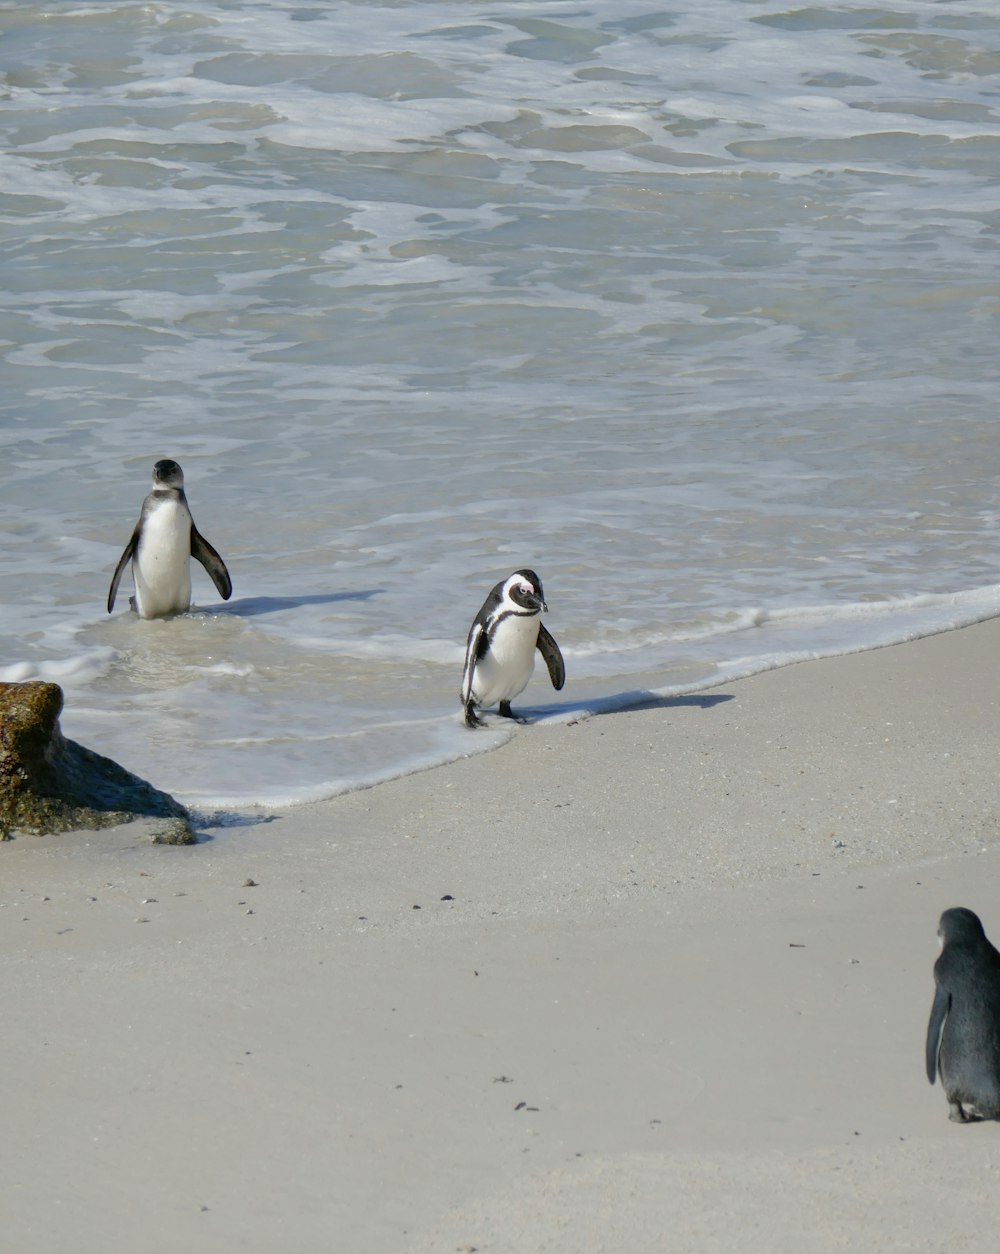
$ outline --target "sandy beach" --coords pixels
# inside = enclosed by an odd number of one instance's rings
[[[0,846],[0,993],[4,1010],[0,1214],[5,1247],[20,1254],[175,1254],[312,1254],[900,1250],[994,1250],[1000,1127],[949,1124],[944,1094],[922,1072],[940,910],[959,904],[974,908],[1000,943],[1000,796],[995,746],[1000,719],[1000,620],[891,648],[793,666],[625,713],[523,728],[503,748],[326,802],[209,833],[193,848],[152,846],[142,825],[60,837],[23,837]]]

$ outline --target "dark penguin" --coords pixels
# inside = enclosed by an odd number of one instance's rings
[[[970,909],[950,908],[941,915],[938,932],[943,949],[934,966],[936,989],[928,1026],[926,1045],[926,1071],[932,1085],[938,1072],[950,1107],[949,1119],[960,1123],[980,1119],[1000,1119],[1000,954],[988,940],[979,918]]]
[[[229,600],[232,589],[230,577],[222,558],[195,527],[184,491],[183,471],[174,460],[160,460],[154,465],[151,491],[144,500],[136,527],[115,569],[108,596],[108,613],[112,612],[120,580],[126,565],[131,559],[135,593],[129,602],[140,618],[146,619],[184,613],[191,607],[190,557],[194,558],[203,565],[223,599]]]
[[[500,716],[516,719],[509,702],[524,690],[533,672],[535,648],[543,655],[553,687],[560,691],[565,681],[564,661],[556,641],[541,622],[540,613],[547,609],[540,580],[534,571],[525,569],[515,572],[492,589],[476,617],[469,632],[461,690],[461,699],[466,723],[470,728],[483,725],[475,710],[497,704]]]

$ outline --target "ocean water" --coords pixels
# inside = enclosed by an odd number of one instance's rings
[[[66,692],[63,731],[206,812],[311,800],[497,744],[519,728],[464,729],[457,696],[467,628],[490,586],[523,564],[540,572],[569,679],[555,695],[541,665],[519,704],[533,719],[563,719],[691,690],[805,657],[843,653],[935,632],[1000,613],[1000,436],[997,429],[1000,195],[1000,14],[980,0],[781,4],[768,0],[552,0],[352,0],[167,0],[151,3],[1,3],[0,398],[0,679],[53,678]],[[141,622],[127,612],[128,575],[113,616],[104,611],[110,578],[160,457],[181,462],[196,524],[227,560],[235,591],[226,605],[195,564],[195,612],[171,621]]]

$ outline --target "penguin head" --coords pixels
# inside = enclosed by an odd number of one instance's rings
[[[938,935],[942,946],[951,943],[965,944],[978,942],[985,939],[985,933],[980,919],[971,909],[956,906],[943,912],[939,920]]]
[[[536,573],[529,569],[523,569],[515,572],[508,578],[504,586],[504,598],[521,608],[536,612],[547,610],[541,583]]]
[[[183,489],[184,480],[182,470],[178,463],[170,459],[164,459],[156,462],[153,468],[152,476],[153,488]]]

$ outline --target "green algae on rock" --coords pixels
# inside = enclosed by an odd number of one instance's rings
[[[62,736],[58,720],[64,704],[60,686],[38,680],[21,683],[0,683],[0,839],[7,839],[14,830],[40,834],[115,826],[146,816],[165,820],[152,839],[160,843],[185,844],[195,840],[188,813],[180,803],[112,761]]]

